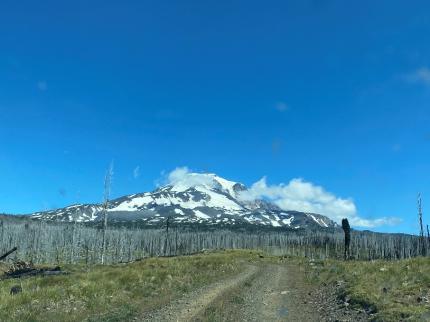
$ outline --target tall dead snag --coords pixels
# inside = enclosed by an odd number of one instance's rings
[[[344,231],[345,236],[344,253],[344,260],[347,260],[350,256],[350,244],[351,240],[350,227],[348,220],[345,218],[343,219],[342,220],[342,228]]]
[[[419,241],[419,251],[422,256],[425,256],[426,252],[426,247],[425,242],[423,225],[422,214],[422,202],[421,195],[419,192],[418,197],[418,213],[420,230]]]
[[[171,249],[171,248],[169,236],[169,223],[170,217],[167,217],[166,224],[166,236],[164,248],[164,256],[166,256],[168,255],[167,251],[169,247],[169,253]],[[170,256],[170,253],[169,254]]]
[[[108,211],[109,201],[111,189],[111,185],[113,174],[113,161],[112,161],[109,167],[105,176],[104,187],[104,192],[103,213],[103,228],[102,245],[101,264],[105,263],[106,241],[106,236],[108,217]]]
[[[79,207],[79,205],[77,205],[75,210],[73,214],[73,219],[72,234],[72,238],[71,257],[71,263],[74,264],[75,260],[75,249],[76,245],[75,238],[75,234],[77,222],[79,215],[78,211]]]
[[[430,236],[429,225],[427,225],[427,237],[428,245],[430,248]]]

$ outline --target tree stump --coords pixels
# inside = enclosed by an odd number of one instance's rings
[[[16,285],[12,287],[10,291],[10,295],[14,295],[18,294],[22,292],[22,287],[20,285]]]

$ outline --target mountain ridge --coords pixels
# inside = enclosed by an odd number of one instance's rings
[[[108,218],[113,221],[120,222],[136,222],[148,225],[157,225],[166,220],[176,224],[195,223],[202,223],[212,225],[234,225],[247,224],[276,227],[287,227],[292,229],[311,228],[335,228],[340,226],[327,217],[323,215],[292,210],[283,210],[276,205],[266,200],[247,200],[241,196],[248,190],[246,186],[240,183],[228,180],[211,173],[189,173],[177,178],[171,178],[169,183],[152,191],[128,195],[111,200],[108,207]],[[78,204],[54,210],[39,212],[30,215],[32,218],[64,222],[96,222],[101,220],[103,208],[101,204]]]

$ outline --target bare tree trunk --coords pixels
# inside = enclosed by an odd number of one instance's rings
[[[17,247],[14,247],[14,248],[7,252],[1,256],[0,255],[0,260],[3,260],[4,259],[11,254],[17,250]]]
[[[168,255],[167,250],[169,246],[169,256],[170,254],[170,247],[169,230],[169,218],[170,220],[169,216],[166,221],[166,232],[165,243],[164,252],[164,256],[166,256]]]
[[[428,249],[430,252],[430,236],[429,225],[426,226],[427,230],[427,243]]]
[[[421,255],[424,256],[425,256],[426,252],[425,242],[423,226],[422,215],[422,202],[421,195],[419,192],[418,197],[418,213],[420,229],[420,245],[419,250]]]
[[[106,241],[107,220],[107,207],[104,207],[103,212],[103,227],[102,242],[102,246],[101,261],[102,266],[105,262]]]
[[[347,260],[350,256],[350,243],[351,239],[350,230],[350,226],[348,221],[345,217],[345,219],[342,219],[342,227],[344,231],[345,235],[344,254],[344,260]]]
[[[75,234],[77,221],[78,213],[78,207],[80,206],[77,206],[77,207],[74,214],[74,219],[72,231],[72,240],[71,257],[71,263],[74,264],[75,262],[75,246],[76,248],[75,241]]]
[[[103,214],[103,228],[102,245],[101,264],[105,264],[106,241],[107,222],[108,218],[108,210],[110,194],[111,184],[112,179],[113,175],[113,162],[111,162],[110,166],[107,172],[105,177],[104,188],[104,193]]]

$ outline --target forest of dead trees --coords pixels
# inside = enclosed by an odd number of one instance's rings
[[[422,216],[421,195],[418,196],[418,206],[420,230],[419,236],[400,234],[385,234],[366,231],[355,231],[350,229],[346,219],[342,223],[343,229],[301,230],[245,230],[220,228],[216,230],[200,229],[190,229],[190,227],[169,227],[169,220],[164,228],[122,227],[115,225],[108,226],[108,214],[110,191],[113,174],[113,161],[105,175],[104,190],[103,217],[102,226],[77,223],[76,219],[71,223],[48,222],[43,220],[33,220],[21,217],[20,221],[12,216],[0,216],[0,254],[8,254],[12,248],[14,253],[8,257],[9,261],[24,261],[37,264],[61,264],[65,263],[80,264],[108,264],[137,261],[146,257],[188,255],[208,250],[231,249],[260,249],[276,255],[284,255],[299,256],[317,259],[335,258],[368,260],[379,259],[393,260],[430,255],[430,233],[427,225],[427,236],[425,236]]]
[[[82,224],[50,223],[45,221],[23,220],[0,220],[0,253],[4,253],[16,246],[18,250],[7,259],[12,261],[17,259],[37,263],[53,264],[68,263],[99,264],[102,256],[105,263],[129,262],[147,257],[184,255],[196,253],[205,250],[228,249],[260,249],[281,255],[304,256],[317,259],[332,258],[344,258],[344,234],[342,230],[323,231],[280,231],[248,232],[223,229],[210,231],[204,230],[192,230],[178,227],[169,229],[130,228],[111,226],[106,231],[97,227]],[[350,257],[354,259],[401,259],[422,255],[422,240],[419,236],[351,231]],[[429,240],[425,239],[425,248],[428,249]]]

